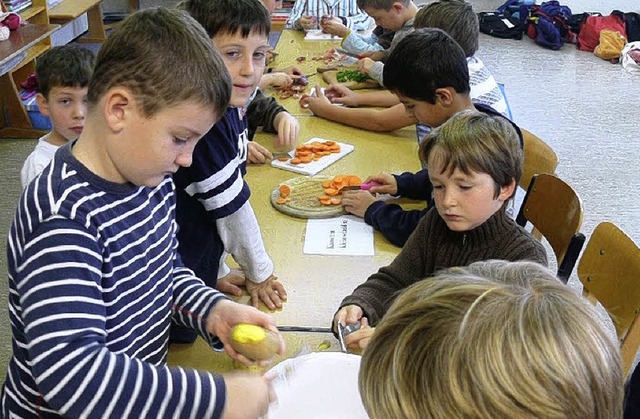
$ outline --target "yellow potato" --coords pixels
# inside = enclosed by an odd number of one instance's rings
[[[238,324],[232,329],[231,338],[231,345],[235,351],[252,360],[260,361],[272,358],[278,352],[280,345],[280,341],[278,335],[272,331],[256,325],[248,324]]]

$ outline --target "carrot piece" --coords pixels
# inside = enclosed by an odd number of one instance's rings
[[[300,151],[296,152],[296,156],[299,157],[309,156],[312,152],[308,150],[302,150],[304,151]]]
[[[313,159],[309,156],[303,156],[305,157],[301,157],[300,160],[303,163],[310,163],[312,160]]]
[[[319,202],[323,205],[330,205],[331,203],[330,199],[324,199]]]
[[[287,198],[281,197],[279,197],[275,199],[275,202],[278,204],[285,204],[287,202]]]
[[[326,195],[320,195],[319,197],[318,195],[318,200],[321,200],[319,201],[330,199],[330,197]]]
[[[349,183],[350,186],[356,186],[362,184],[362,180],[357,176],[356,175],[352,175],[350,178]]]
[[[285,162],[289,160],[289,158],[287,157],[281,156],[283,157],[278,157],[277,159],[278,161]]]
[[[331,186],[331,182],[330,180],[326,180],[322,182],[322,187],[325,188],[330,188]]]
[[[328,140],[323,143],[328,146],[332,146],[336,143],[334,141]]]
[[[301,162],[299,158],[294,158],[290,160],[290,163],[293,165],[297,165],[301,163]]]
[[[282,184],[279,188],[280,197],[285,198],[289,196],[291,192],[291,188],[287,185],[286,184]]]
[[[341,199],[339,198],[331,198],[330,201],[332,205],[340,205],[341,201]]]
[[[327,188],[326,190],[325,188],[325,193],[330,196],[333,196],[338,195],[339,191],[336,189],[331,188]]]
[[[335,181],[338,185],[338,183],[342,183],[344,179],[344,176],[340,175],[336,175],[334,178],[334,183]]]

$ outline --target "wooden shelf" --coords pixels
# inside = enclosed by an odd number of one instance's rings
[[[59,25],[50,25],[46,0],[33,0],[33,5],[18,14],[28,23],[10,34],[9,40],[0,43],[0,65],[17,60],[17,57],[25,56],[9,70],[5,69],[5,73],[0,75],[0,138],[38,138],[45,132],[34,129],[19,94],[19,83],[25,80],[35,69],[35,59],[49,49],[51,45],[50,35],[57,30]],[[5,116],[5,110],[12,126],[8,126]]]
[[[52,23],[64,24],[69,22],[86,13],[88,18],[88,35],[77,39],[81,42],[102,43],[106,38],[106,34],[104,26],[102,12],[100,6],[101,0],[64,0],[49,10],[49,18]]]
[[[33,6],[29,8],[19,13],[19,14],[24,21],[28,21],[35,16],[46,10],[47,9],[43,6]]]

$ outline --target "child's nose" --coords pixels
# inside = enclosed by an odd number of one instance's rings
[[[243,60],[242,64],[241,71],[243,75],[251,75],[254,73],[255,69],[252,57],[248,56],[245,60]]]
[[[456,193],[450,190],[446,190],[444,194],[443,199],[443,204],[447,207],[451,207],[456,205],[457,202]]]
[[[84,104],[79,104],[73,107],[73,117],[76,119],[84,119],[86,112],[86,105]]]
[[[188,167],[192,165],[193,148],[190,148],[190,149],[180,153],[178,155],[176,158],[175,162],[178,166],[183,167]]]

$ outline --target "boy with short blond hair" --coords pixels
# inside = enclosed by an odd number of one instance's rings
[[[52,48],[37,59],[36,68],[36,77],[38,81],[38,91],[36,99],[40,113],[50,118],[53,129],[47,134],[40,138],[34,150],[26,159],[21,170],[21,184],[23,189],[49,164],[57,149],[71,140],[77,138],[82,131],[85,123],[87,87],[92,73],[96,55],[88,49],[72,45],[65,45]]]
[[[215,47],[220,53],[232,80],[232,88],[230,104],[221,120],[210,130],[196,147],[192,166],[179,169],[174,178],[179,190],[177,212],[179,231],[179,251],[186,265],[194,270],[209,286],[238,295],[242,293],[239,287],[244,285],[250,295],[252,304],[257,307],[260,300],[271,310],[282,307],[287,295],[283,286],[274,274],[274,265],[264,246],[256,217],[249,201],[250,189],[244,178],[249,152],[247,122],[244,109],[256,90],[264,69],[270,23],[268,11],[258,0],[185,0],[180,6],[203,25]],[[192,332],[175,328],[172,332],[172,340],[176,342],[190,342],[196,337]],[[234,271],[229,271],[224,264],[227,254],[231,254],[242,270],[243,277]]]
[[[399,296],[380,323],[362,358],[360,367],[359,386],[365,408],[372,419],[402,418],[571,418],[622,418],[623,376],[619,346],[602,325],[594,306],[559,281],[549,269],[530,262],[508,262],[493,260],[445,270],[408,288]]]
[[[337,322],[345,324],[361,321],[375,326],[385,314],[398,292],[443,268],[467,265],[476,261],[495,259],[514,261],[529,260],[547,265],[547,257],[543,245],[505,213],[507,202],[512,199],[517,184],[522,174],[523,155],[517,134],[509,122],[503,118],[466,109],[456,114],[426,137],[420,149],[421,159],[427,163],[429,178],[433,187],[435,204],[422,219],[398,255],[390,265],[382,268],[343,300],[334,318],[334,328]],[[372,327],[365,327],[347,336],[349,346],[363,348],[373,332]],[[402,42],[411,42],[409,38]]]
[[[13,335],[13,353],[2,392],[2,417],[222,417],[260,417],[267,411],[269,400],[269,384],[264,378],[247,374],[222,375],[167,366],[168,334],[172,321],[194,329],[216,350],[224,349],[235,361],[249,362],[230,347],[231,328],[238,323],[252,323],[277,331],[270,315],[232,301],[209,287],[183,265],[177,251],[175,212],[176,190],[171,175],[181,166],[189,166],[195,144],[221,116],[229,100],[230,80],[223,63],[201,26],[180,11],[159,8],[140,11],[127,18],[107,39],[98,54],[95,70],[89,85],[87,122],[79,138],[60,148],[48,168],[24,190],[8,239],[9,312]],[[178,71],[167,70],[166,63],[181,63]]]

